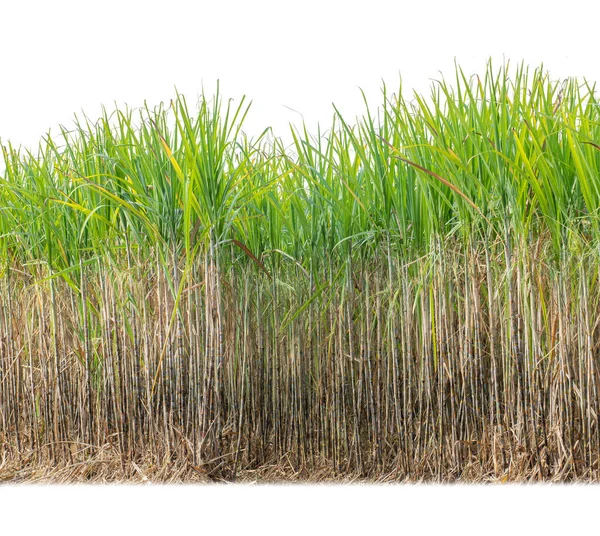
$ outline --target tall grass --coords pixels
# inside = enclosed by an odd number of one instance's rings
[[[600,108],[593,85],[572,80],[556,83],[541,69],[488,65],[485,75],[468,77],[457,67],[455,80],[434,82],[429,96],[384,92],[382,105],[351,124],[336,109],[332,127],[313,136],[304,128],[293,129],[291,147],[267,134],[251,140],[241,130],[249,105],[203,96],[193,109],[180,94],[168,107],[116,110],[93,123],[86,117],[58,139],[45,139],[36,154],[3,145],[6,172],[0,181],[0,476],[14,479],[27,468],[84,468],[88,479],[100,474],[101,463],[116,463],[124,475],[143,466],[150,477],[189,479],[194,472],[218,478],[296,478],[345,477],[454,480],[596,480],[600,474],[599,278]]]

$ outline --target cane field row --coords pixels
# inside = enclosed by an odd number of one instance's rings
[[[555,80],[542,68],[488,65],[480,75],[465,74],[458,66],[452,78],[433,81],[428,95],[383,87],[381,101],[352,122],[334,107],[332,124],[315,132],[292,126],[290,145],[268,131],[251,139],[242,128],[250,107],[246,99],[226,100],[217,91],[190,104],[180,93],[164,106],[108,110],[95,122],[84,116],[53,138],[47,136],[33,153],[2,141],[4,170],[0,176],[0,480],[183,481],[225,480],[596,481],[600,478],[600,104],[594,85],[579,79]]]

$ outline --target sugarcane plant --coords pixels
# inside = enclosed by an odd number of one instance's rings
[[[100,474],[100,461],[112,469],[101,478],[130,478],[142,467],[157,479],[189,479],[200,474],[214,478],[343,478],[433,480],[597,480],[600,475],[599,271],[600,109],[594,84],[573,79],[554,81],[544,69],[505,65],[496,70],[490,62],[482,76],[468,76],[457,66],[453,79],[434,81],[429,96],[382,89],[382,103],[351,123],[335,107],[330,128],[312,133],[303,125],[290,127],[289,146],[268,129],[253,139],[242,131],[249,104],[202,94],[194,107],[180,93],[167,105],[107,111],[95,122],[84,116],[55,137],[45,136],[36,152],[2,143],[4,166],[0,187],[0,477],[11,478],[25,469],[54,472],[84,466],[87,479]]]

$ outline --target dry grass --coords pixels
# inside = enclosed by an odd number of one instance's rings
[[[86,276],[87,312],[66,284],[29,285],[12,278],[13,289],[5,294],[2,320],[4,360],[0,475],[6,480],[142,481],[303,480],[353,479],[379,481],[585,481],[598,479],[598,374],[594,359],[600,339],[595,327],[600,314],[598,296],[561,285],[563,271],[554,272],[527,251],[509,281],[500,255],[491,263],[482,252],[472,251],[466,263],[463,251],[446,249],[436,262],[424,261],[388,274],[388,262],[373,266],[355,278],[353,289],[335,288],[289,319],[310,294],[305,285],[278,292],[274,302],[272,280],[251,269],[223,276],[222,317],[217,314],[203,284],[190,289],[178,304],[178,322],[170,324],[174,303],[161,272],[146,266],[144,279],[125,271]],[[574,263],[582,278],[589,277],[583,267]]]

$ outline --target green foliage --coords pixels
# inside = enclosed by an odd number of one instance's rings
[[[337,110],[331,129],[313,139],[305,129],[292,131],[294,144],[288,149],[264,135],[251,141],[240,133],[249,106],[229,102],[224,106],[218,91],[211,100],[203,96],[193,112],[180,94],[167,108],[116,111],[92,124],[86,117],[71,133],[64,130],[62,143],[47,137],[36,155],[3,146],[6,170],[0,184],[0,248],[14,262],[42,262],[56,272],[77,265],[80,259],[107,255],[122,260],[127,246],[146,253],[159,246],[168,260],[175,251],[190,257],[208,249],[212,239],[219,252],[231,239],[241,242],[259,259],[291,258],[309,272],[324,262],[343,261],[353,254],[365,259],[377,255],[377,244],[390,242],[396,251],[424,253],[437,238],[458,234],[467,240],[478,236],[515,242],[548,235],[557,253],[575,232],[594,244],[598,236],[600,141],[600,112],[593,86],[573,80],[554,83],[540,67],[532,73],[521,64],[510,78],[508,65],[495,72],[490,63],[484,76],[468,78],[458,67],[453,87],[444,80],[434,83],[429,98],[417,94],[408,103],[401,91],[391,96],[384,86],[382,106],[375,113],[367,107],[364,117],[352,127]]]

